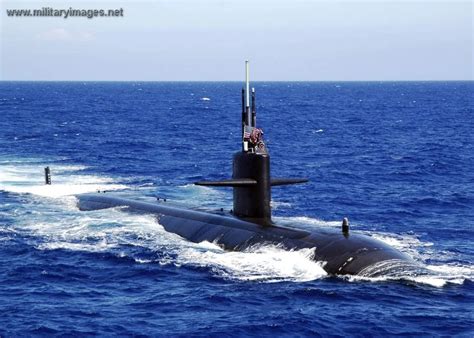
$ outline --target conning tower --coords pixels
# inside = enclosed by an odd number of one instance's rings
[[[287,178],[271,179],[270,172],[270,157],[263,140],[263,131],[256,126],[256,96],[254,87],[250,91],[249,76],[249,62],[245,61],[245,85],[242,91],[242,118],[241,123],[242,145],[242,149],[233,155],[233,174],[231,179],[216,181],[205,181],[195,182],[196,185],[229,187],[233,187],[233,212],[235,216],[263,225],[272,225],[271,216],[271,187],[273,186],[302,183],[309,181],[304,178]]]

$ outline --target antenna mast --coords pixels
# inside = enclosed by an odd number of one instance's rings
[[[249,151],[253,153],[257,151],[261,151],[265,148],[262,140],[263,132],[259,129],[256,128],[256,101],[255,88],[250,88],[249,73],[249,61],[245,60],[245,84],[242,89],[242,151],[247,152]]]
[[[248,152],[248,138],[250,137],[249,132],[249,128],[252,124],[252,120],[250,106],[250,96],[249,73],[249,62],[247,59],[245,62],[245,87],[242,91],[242,143],[243,151]]]
[[[249,61],[247,60],[245,61],[246,75],[245,79],[246,85],[246,106],[248,109],[250,105],[249,94]]]

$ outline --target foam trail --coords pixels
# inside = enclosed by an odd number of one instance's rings
[[[363,281],[374,282],[401,281],[419,284],[423,284],[435,287],[442,287],[448,284],[463,284],[466,279],[473,280],[474,276],[474,271],[472,267],[456,267],[447,265],[425,266],[428,272],[417,273],[413,270],[407,269],[408,270],[399,269],[391,273],[389,272],[391,268],[396,267],[396,262],[394,266],[390,266],[394,262],[382,262],[378,265],[387,265],[384,267],[377,267],[375,266],[371,267],[373,273],[377,268],[386,269],[384,273],[382,273],[378,276],[365,276],[364,273],[353,276],[342,276],[352,282]]]
[[[44,168],[46,164],[39,161],[26,160],[24,161],[0,161],[0,190],[22,194],[31,194],[46,197],[56,198],[71,195],[92,192],[99,190],[114,190],[125,189],[127,186],[113,183],[112,179],[98,176],[81,174],[80,172],[87,168],[83,166],[67,165],[55,165],[51,167],[52,173],[52,185],[44,185]]]
[[[281,282],[281,281],[300,282],[304,282],[319,279],[328,275],[323,268],[323,262],[317,262],[313,260],[314,253],[314,249],[303,249],[295,251],[288,251],[276,246],[264,245],[256,246],[248,249],[242,252],[225,252],[217,246],[209,248],[210,243],[202,243],[203,247],[202,250],[196,250],[196,248],[188,249],[181,251],[178,256],[178,262],[187,264],[210,267],[216,275],[226,279],[246,281]]]
[[[327,275],[323,268],[323,263],[313,261],[314,249],[304,249],[296,251],[289,251],[273,246],[259,246],[251,248],[243,252],[231,252],[225,251],[217,245],[209,242],[193,243],[185,240],[175,234],[167,232],[158,224],[153,216],[143,216],[124,213],[117,209],[88,212],[86,216],[72,214],[55,219],[47,218],[47,222],[36,221],[30,223],[25,226],[37,236],[46,239],[36,247],[41,250],[55,250],[59,249],[76,251],[99,252],[114,252],[120,257],[129,257],[141,264],[172,264],[177,266],[206,267],[218,278],[246,281],[276,282],[281,281],[303,282],[322,278]],[[126,249],[126,247],[141,248],[141,252],[154,252],[151,258],[144,258],[134,250]]]
[[[462,284],[467,280],[474,280],[474,266],[467,266],[452,262],[452,257],[448,254],[444,252],[438,252],[433,249],[433,243],[422,241],[414,235],[403,234],[405,235],[380,233],[365,233],[413,257],[417,262],[421,263],[425,271],[417,271],[416,269],[404,268],[403,264],[397,267],[396,262],[382,262],[377,266],[371,267],[373,272],[379,268],[386,271],[382,274],[376,273],[380,276],[364,276],[363,273],[357,276],[347,278],[352,281],[362,280],[367,281],[403,281],[429,285],[435,287],[442,287],[448,284]],[[437,264],[427,264],[434,256],[438,259]]]
[[[433,246],[433,243],[429,242],[423,242],[418,239],[415,235],[403,234],[404,235],[395,234],[381,233],[365,232],[365,234],[370,236],[387,244],[403,252],[408,254],[412,257],[419,261],[422,261],[430,258],[434,252],[430,252],[424,253],[424,249]]]
[[[298,216],[294,217],[273,217],[276,222],[280,224],[292,227],[303,227],[309,229],[316,227],[341,227],[341,221],[327,221],[315,218],[312,218],[304,216]]]
[[[272,209],[275,210],[282,208],[288,208],[292,206],[291,203],[286,202],[282,202],[271,200],[270,204]]]

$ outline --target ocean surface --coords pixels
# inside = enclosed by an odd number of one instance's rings
[[[171,203],[209,210],[232,208],[231,190],[193,186],[194,180],[230,178],[232,154],[240,149],[240,83],[38,82],[0,82],[0,333],[1,337],[28,336],[146,335],[155,336],[412,336],[474,336],[474,82],[277,82],[254,82],[257,94],[257,124],[264,130],[274,176],[308,176],[309,184],[275,188],[271,199],[276,222],[299,228],[340,227],[342,217],[350,218],[352,231],[365,233],[404,251],[432,271],[434,276],[397,275],[374,278],[328,276],[317,262],[312,260],[313,250],[287,251],[266,244],[243,252],[226,252],[213,243],[192,243],[165,231],[152,216],[129,214],[119,209],[84,212],[77,210],[74,194],[112,189],[137,199],[165,198]],[[44,186],[43,167],[51,166],[53,185]]]

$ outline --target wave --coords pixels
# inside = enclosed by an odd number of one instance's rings
[[[352,282],[357,281],[382,282],[389,281],[399,281],[410,282],[418,284],[424,284],[436,287],[442,287],[448,284],[463,284],[466,279],[472,280],[474,276],[474,270],[470,267],[442,265],[435,266],[425,265],[426,271],[421,271],[417,268],[406,264],[406,262],[397,260],[388,260],[373,265],[365,269],[355,276],[346,276],[342,277]]]
[[[468,280],[474,281],[474,266],[453,262],[453,257],[447,252],[439,252],[434,247],[434,243],[422,241],[414,234],[403,234],[381,233],[370,231],[360,231],[366,235],[381,241],[413,258],[419,265],[413,265],[398,261],[386,261],[373,265],[361,272],[356,276],[342,276],[340,277],[351,282],[364,281],[376,282],[395,281],[400,281],[412,283],[425,284],[436,287],[440,287],[450,284],[461,284]],[[315,218],[305,217],[275,217],[279,224],[295,227],[303,227],[309,230],[319,227],[341,227],[341,221],[328,221]],[[430,263],[435,256],[437,260],[436,264]],[[424,268],[420,269],[420,265]]]
[[[226,252],[216,245],[209,243],[202,243],[199,245],[204,245],[201,251],[195,248],[183,250],[178,256],[178,262],[189,265],[193,265],[211,267],[214,274],[226,279],[245,281],[280,282],[282,281],[299,282],[311,281],[325,277],[327,274],[323,268],[324,263],[313,260],[315,248],[289,251],[277,246],[269,245],[261,245],[252,247],[240,252]]]
[[[272,209],[275,210],[282,208],[290,208],[292,206],[291,203],[278,201],[272,200],[271,200],[270,204]]]
[[[326,227],[341,227],[342,220],[334,221],[321,220],[321,219],[304,216],[294,216],[292,217],[273,217],[275,221],[279,224],[288,226],[292,227],[296,227],[301,226],[308,229],[321,226]]]
[[[462,284],[467,280],[474,281],[474,266],[470,265],[466,265],[452,261],[452,256],[447,252],[440,252],[434,248],[434,243],[421,241],[415,234],[405,234],[369,233],[365,233],[409,255],[424,268],[424,270],[395,261],[387,261],[376,264],[361,272],[356,276],[349,277],[348,280],[353,281],[394,281],[394,280],[411,282],[430,285],[436,287],[440,287],[450,284]],[[436,258],[438,264],[428,263]]]
[[[65,196],[91,192],[101,190],[119,190],[127,188],[125,185],[115,183],[111,178],[100,176],[82,174],[81,172],[88,168],[84,166],[74,165],[56,164],[51,167],[52,180],[53,184],[49,185],[44,184],[44,167],[48,166],[48,162],[39,160],[30,159],[22,161],[21,160],[11,161],[4,160],[0,162],[0,191],[4,191],[21,194],[29,194],[47,197],[59,198]]]
[[[132,259],[138,264],[170,264],[192,268],[206,267],[212,275],[218,278],[240,281],[278,282],[282,281],[303,282],[325,278],[324,262],[314,261],[314,248],[291,251],[272,245],[258,245],[241,252],[227,252],[214,243],[191,243],[172,233],[166,232],[153,215],[138,215],[125,213],[119,208],[82,213],[77,210],[75,198],[71,195],[99,190],[112,190],[128,188],[113,179],[84,173],[87,167],[63,164],[53,166],[53,185],[47,186],[42,183],[45,161],[5,161],[0,161],[0,189],[9,192],[33,195],[34,203],[25,202],[14,206],[15,223],[9,230],[31,235],[31,245],[40,250],[62,250],[96,252],[108,252],[120,258]],[[461,284],[466,280],[474,280],[474,267],[452,261],[452,257],[444,255],[436,251],[433,243],[421,241],[415,234],[392,234],[372,232],[365,233],[411,256],[429,271],[421,273],[410,269],[399,262],[389,261],[372,266],[357,276],[340,277],[351,282],[367,281],[382,282],[395,280],[441,287],[447,284]],[[340,227],[340,221],[328,221],[307,217],[274,217],[279,224],[310,229],[317,227]],[[213,200],[217,197],[224,198],[226,194],[211,188],[186,185],[177,189],[179,195],[185,200]],[[437,262],[432,264],[433,257],[437,257]]]
[[[139,264],[153,264],[183,266],[190,268],[203,267],[207,268],[214,277],[231,280],[246,281],[277,282],[283,281],[302,282],[323,278],[327,275],[323,268],[323,262],[313,261],[314,249],[306,249],[291,251],[275,246],[267,245],[255,246],[241,252],[229,252],[224,250],[216,244],[207,242],[197,243],[191,243],[172,233],[166,232],[153,216],[143,216],[124,213],[119,208],[106,211],[94,211],[84,215],[72,213],[60,216],[55,219],[48,218],[41,221],[37,220],[24,225],[36,236],[41,239],[36,248],[42,250],[65,250],[95,252],[110,252],[121,258],[130,258]]]

